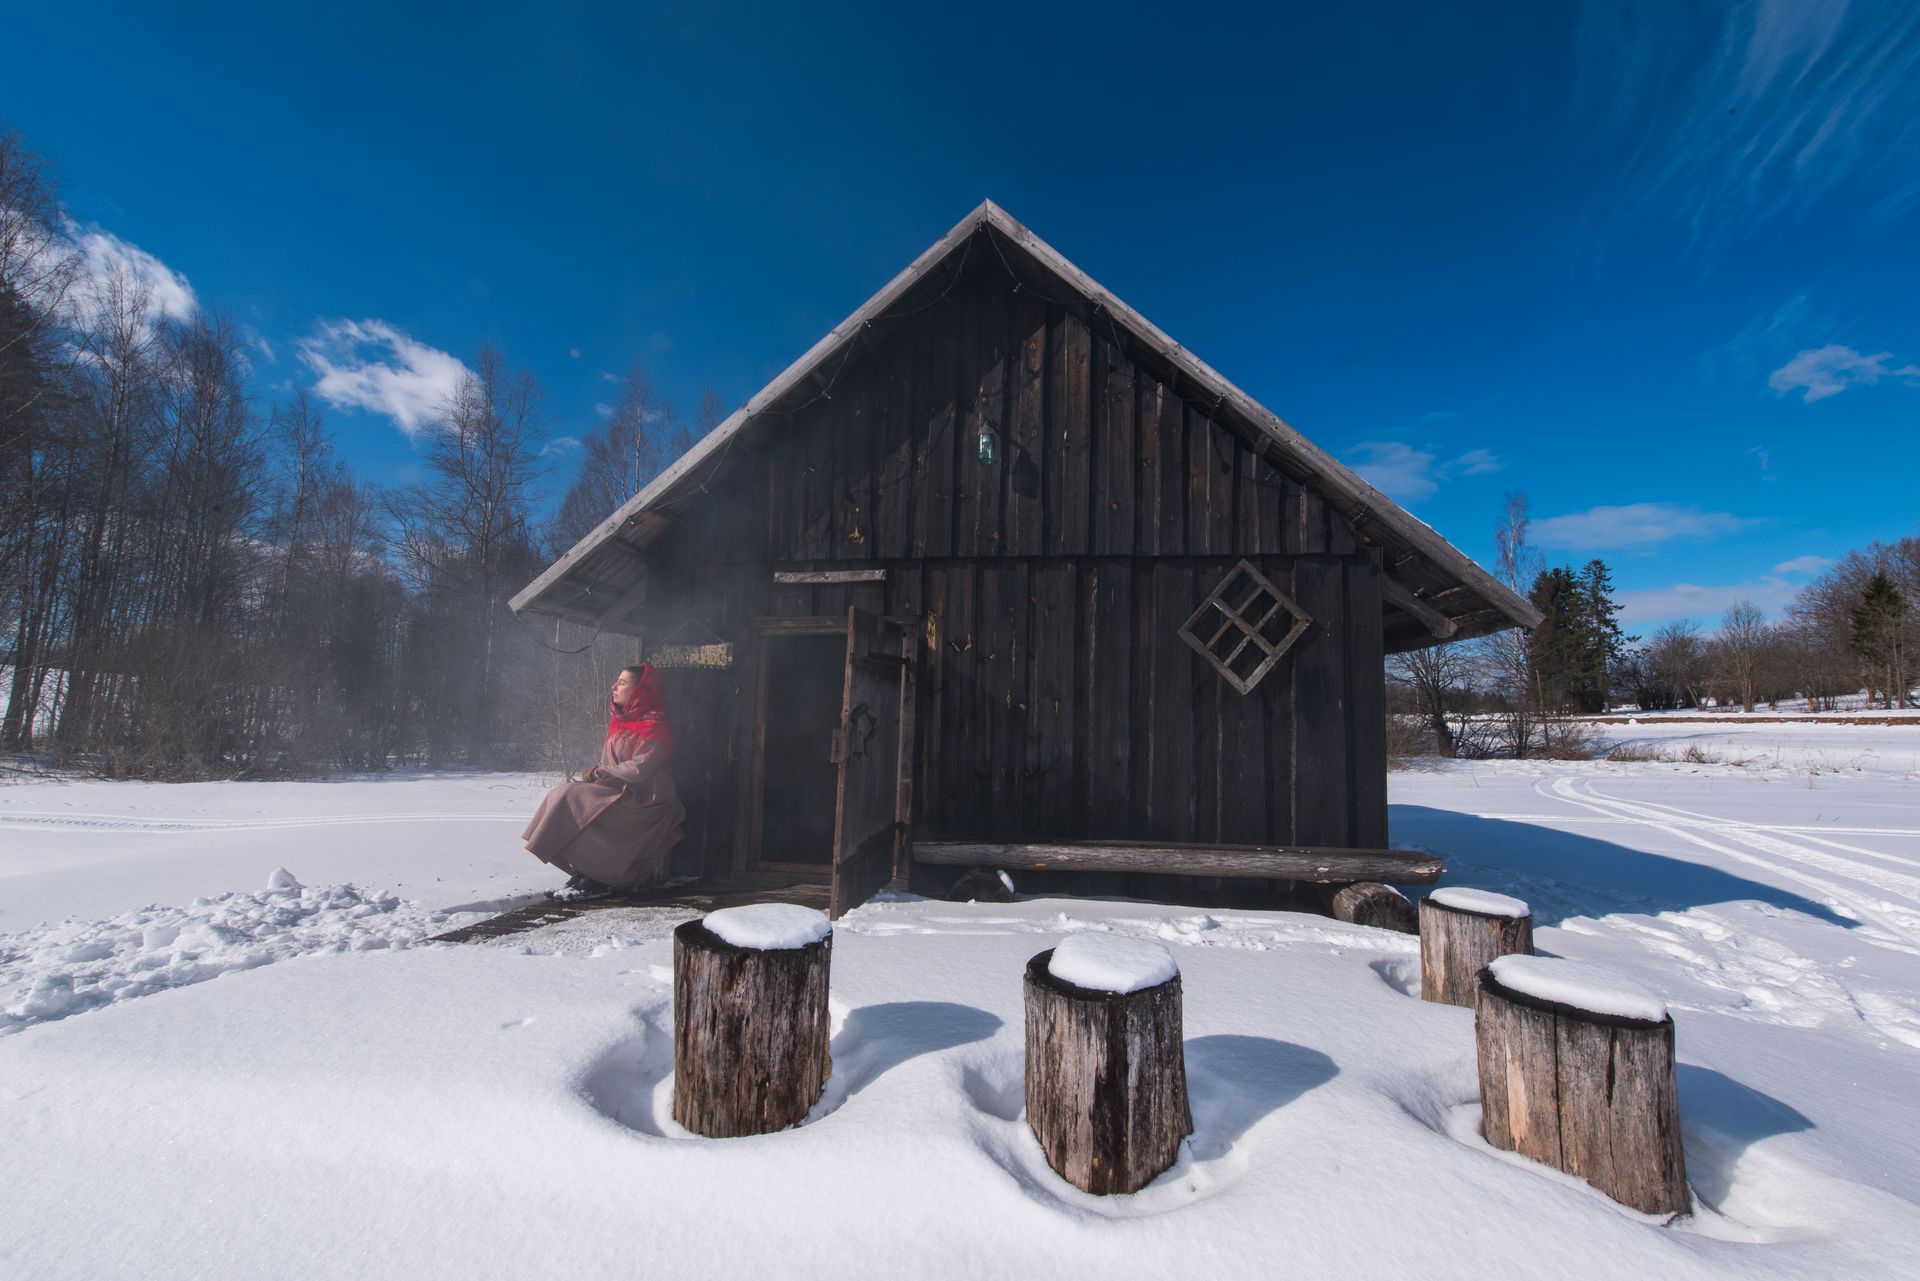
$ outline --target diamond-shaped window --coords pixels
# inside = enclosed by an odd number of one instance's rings
[[[1299,607],[1244,559],[1235,566],[1179,630],[1180,637],[1213,665],[1222,677],[1243,695],[1249,693],[1296,641],[1312,620]]]

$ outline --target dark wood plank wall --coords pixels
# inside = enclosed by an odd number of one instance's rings
[[[1313,622],[1290,654],[1246,697],[1234,691],[1175,634],[1179,625],[1234,562],[1229,556],[1153,562],[1127,558],[1007,558],[889,563],[885,583],[775,587],[762,566],[688,564],[661,596],[661,617],[736,638],[739,661],[729,672],[665,672],[679,748],[677,776],[688,811],[689,846],[705,852],[706,864],[676,869],[722,874],[732,866],[736,769],[751,749],[752,672],[746,622],[754,616],[826,617],[855,604],[893,616],[921,618],[915,829],[924,837],[1023,840],[1120,838],[1377,847],[1386,844],[1383,692],[1379,674],[1379,571],[1367,556],[1252,557],[1253,563],[1312,616]]]
[[[845,364],[815,380],[814,398],[721,465],[650,551],[649,638],[725,636],[743,660],[729,673],[669,673],[690,839],[711,875],[732,869],[737,766],[750,752],[752,680],[746,642],[751,617],[833,615],[852,605],[923,619],[915,828],[923,837],[1112,838],[1378,846],[1386,843],[1380,565],[1316,495],[1281,474],[1241,437],[1132,361],[1109,334],[1011,280],[990,255],[978,257],[945,298],[890,330],[882,324]],[[1250,696],[1236,693],[1176,635],[1178,627],[1241,556],[1250,560],[1315,620],[1307,634]],[[774,586],[773,568],[883,567],[880,584]],[[981,431],[995,434],[997,460],[980,461]]]
[[[951,557],[1193,556],[1300,552],[1358,555],[1348,526],[1253,450],[1245,438],[1123,354],[1110,334],[1092,331],[1076,312],[1016,286],[991,257],[978,256],[948,296],[902,322],[883,321],[813,381],[812,399],[764,424],[754,445],[731,445],[701,486],[674,503],[676,527],[649,553],[787,564]],[[978,441],[983,429],[996,436],[996,462],[982,463]]]

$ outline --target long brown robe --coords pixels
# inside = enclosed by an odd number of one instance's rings
[[[651,744],[627,735],[612,735],[603,746],[596,779],[564,783],[548,793],[523,834],[527,849],[548,864],[617,888],[636,889],[665,880],[672,848],[683,838],[684,807],[678,799],[664,744]],[[618,782],[603,781],[609,775]]]

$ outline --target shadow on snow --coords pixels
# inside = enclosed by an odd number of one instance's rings
[[[1541,825],[1490,818],[1416,805],[1390,805],[1390,827],[1395,843],[1430,850],[1448,861],[1447,883],[1473,883],[1493,890],[1512,889],[1530,902],[1536,926],[1551,926],[1573,916],[1602,916],[1616,912],[1678,912],[1711,904],[1750,900],[1801,913],[1820,921],[1852,929],[1859,923],[1797,893],[1731,874],[1718,868]]]

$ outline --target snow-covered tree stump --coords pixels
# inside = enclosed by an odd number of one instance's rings
[[[717,911],[674,931],[674,1120],[690,1131],[709,1137],[732,1137],[772,1132],[800,1123],[818,1100],[830,1069],[828,1000],[832,926],[822,912],[792,904],[759,904]]]
[[[1661,998],[1628,981],[1574,961],[1510,955],[1493,962],[1481,975],[1476,1031],[1484,1136],[1490,1144],[1548,1164],[1585,1180],[1620,1203],[1650,1214],[1686,1213],[1692,1208],[1685,1173],[1675,1071],[1675,1025]]]
[[[1184,1066],[1181,981],[1171,955],[1160,944],[1102,934],[1074,934],[1056,948],[1033,957],[1025,973],[1026,1095],[1028,1122],[1052,1168],[1075,1187],[1096,1194],[1132,1193],[1175,1164],[1181,1141],[1193,1131]]]
[[[1328,909],[1334,918],[1345,922],[1386,929],[1407,934],[1416,934],[1420,931],[1415,907],[1400,890],[1387,884],[1375,882],[1360,882],[1342,886],[1333,892],[1328,900]]]
[[[1477,1000],[1479,972],[1498,957],[1511,954],[1533,954],[1531,909],[1525,902],[1509,896],[1461,887],[1448,887],[1433,891],[1419,905],[1419,932],[1421,940],[1421,998],[1426,1001],[1473,1007]]]

